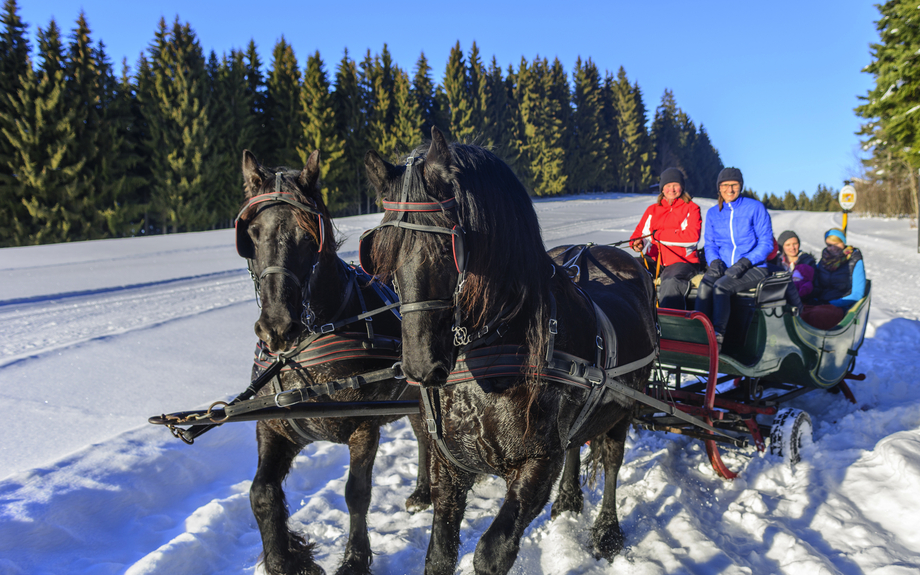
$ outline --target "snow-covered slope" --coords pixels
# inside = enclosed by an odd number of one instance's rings
[[[234,254],[232,230],[0,250],[0,433],[0,574],[148,574],[259,573],[260,539],[248,504],[248,489],[256,464],[254,424],[228,424],[187,446],[145,420],[152,414],[199,407],[243,389],[248,383],[257,310],[244,262]],[[751,450],[724,454],[730,466],[742,472],[732,483],[714,476],[700,442],[658,433],[631,431],[617,502],[628,548],[611,564],[596,561],[588,551],[588,533],[601,493],[586,487],[585,514],[549,520],[549,508],[527,529],[513,573],[563,573],[916,573],[920,568],[920,540],[915,523],[920,511],[920,268],[915,232],[906,221],[850,218],[850,240],[863,251],[874,291],[869,330],[856,366],[868,379],[852,384],[859,404],[817,390],[794,403],[814,418],[815,444],[794,471]],[[375,487],[369,519],[376,574],[422,573],[431,520],[431,511],[408,515],[402,505],[412,489],[417,467],[414,438],[404,419],[385,428],[374,472]],[[349,460],[346,447],[322,443],[309,446],[298,458],[286,484],[293,524],[317,545],[318,558],[329,573],[338,566],[347,532],[347,515],[342,495]],[[546,245],[625,240],[651,200],[650,196],[603,195],[537,203]],[[474,488],[463,525],[460,572],[471,573],[474,547],[501,503],[504,481],[492,477]],[[774,211],[774,230],[796,229],[806,250],[818,254],[824,229],[839,224],[839,214]],[[380,220],[373,215],[337,219],[345,260],[354,259],[358,234]]]

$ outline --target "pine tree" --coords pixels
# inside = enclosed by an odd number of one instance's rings
[[[412,83],[412,91],[416,98],[419,112],[423,119],[421,130],[425,137],[430,137],[432,127],[437,126],[441,129],[438,125],[439,114],[438,105],[435,96],[435,84],[431,77],[431,68],[423,51],[416,63],[415,72]]]
[[[511,147],[511,129],[513,121],[513,114],[511,98],[507,81],[503,77],[502,70],[493,55],[487,74],[486,79],[488,102],[486,106],[486,113],[484,141],[489,142],[494,152],[500,157],[504,158],[509,154]]]
[[[453,139],[462,142],[472,142],[477,133],[474,115],[474,103],[471,97],[469,73],[467,68],[459,41],[457,41],[455,46],[451,49],[445,74],[443,87],[447,100],[450,117],[450,132]]]
[[[490,148],[495,144],[490,137],[489,117],[488,108],[490,100],[489,85],[487,74],[480,57],[478,46],[474,40],[468,58],[468,90],[471,107],[470,121],[473,128],[473,141],[479,145]]]
[[[369,147],[367,132],[365,102],[369,99],[363,92],[356,63],[349,58],[347,48],[337,67],[333,90],[332,99],[337,133],[344,137],[344,156],[343,163],[345,167],[341,184],[341,200],[347,207],[338,212],[344,214],[355,214],[362,213],[362,207],[367,206],[369,212],[369,197],[365,197],[367,187],[365,181],[363,161],[364,155]]]
[[[314,150],[320,150],[321,155],[320,178],[323,201],[329,209],[335,212],[347,206],[347,199],[342,190],[345,184],[348,167],[345,163],[345,135],[336,129],[335,109],[328,79],[320,53],[317,51],[308,57],[301,99],[303,126],[305,145],[298,149],[301,161],[304,165]]]
[[[573,76],[574,90],[572,94],[572,133],[567,152],[566,171],[569,191],[574,193],[592,191],[601,189],[607,149],[607,143],[603,129],[604,125],[602,91],[599,72],[590,57],[584,64],[579,56]]]
[[[301,76],[293,49],[282,36],[273,49],[273,59],[267,82],[266,113],[269,145],[264,161],[271,165],[282,165],[290,167],[298,167],[300,160],[297,149],[303,146],[303,138],[300,97],[301,89]]]
[[[641,190],[652,180],[651,160],[652,156],[651,144],[646,127],[646,111],[638,84],[630,85],[624,69],[620,67],[615,85],[616,106],[618,112],[620,140],[622,144],[623,159],[620,172],[620,187],[631,192]]]
[[[254,132],[252,141],[246,143],[246,147],[260,159],[268,157],[269,153],[272,148],[271,139],[269,135],[268,96],[266,81],[262,74],[262,61],[258,54],[257,47],[252,39],[247,46],[244,57],[247,86],[247,100],[251,103],[250,114],[253,118],[254,124]]]
[[[209,77],[211,88],[209,111],[209,120],[215,175],[210,188],[210,206],[217,218],[217,226],[230,227],[242,201],[242,176],[239,167],[240,157],[243,149],[249,149],[257,138],[258,129],[257,118],[252,112],[254,105],[249,79],[249,70],[245,53],[232,49],[229,55],[225,54],[218,60],[213,50],[209,58]]]
[[[704,126],[700,123],[700,128],[692,147],[691,154],[693,172],[697,180],[694,186],[694,195],[699,197],[718,198],[716,183],[719,173],[724,167],[718,152],[712,145],[710,138]]]
[[[654,161],[652,167],[652,175],[658,175],[665,169],[675,167],[681,169],[686,175],[688,171],[684,161],[681,139],[681,125],[678,117],[681,111],[677,106],[673,94],[669,89],[665,89],[661,102],[656,110],[650,132],[650,136],[654,151]]]
[[[560,92],[568,92],[565,74],[557,59],[551,67],[546,59],[536,58],[528,70],[523,63],[518,75],[521,118],[524,140],[522,151],[524,166],[524,182],[535,194],[540,196],[561,194],[566,189],[567,179],[564,171],[567,119],[568,100]]]
[[[920,166],[920,118],[916,112],[920,94],[920,18],[917,13],[917,4],[906,0],[890,0],[876,5],[882,17],[875,23],[881,42],[869,45],[873,61],[862,70],[873,76],[875,85],[866,96],[859,97],[864,103],[855,109],[857,115],[868,120],[857,134],[865,137],[863,148],[871,151],[872,157],[866,162],[867,174],[876,185],[867,185],[868,191],[888,196],[888,204],[893,207],[899,203],[891,193],[891,188],[910,188],[912,210],[920,217],[920,183],[916,174]]]
[[[139,82],[139,99],[146,119],[147,137],[144,143],[151,170],[150,207],[158,216],[160,226],[172,232],[208,229],[218,222],[210,207],[208,188],[215,175],[209,132],[207,103],[209,95],[204,56],[194,33],[188,24],[181,25],[177,17],[170,30],[161,18],[154,40],[149,49],[149,79]]]
[[[797,203],[796,196],[789,190],[787,190],[783,198],[782,203],[782,209],[787,210],[797,210]]]
[[[833,190],[822,184],[819,184],[815,194],[812,199],[812,210],[821,212],[836,211],[839,209],[836,201],[837,191]]]
[[[4,118],[4,134],[15,151],[7,167],[16,175],[15,197],[25,206],[27,213],[24,219],[16,218],[12,223],[10,244],[20,245],[62,242],[72,239],[71,230],[79,226],[82,215],[78,210],[82,189],[77,182],[86,162],[76,154],[77,139],[75,131],[76,112],[69,104],[64,52],[57,23],[52,19],[46,29],[39,29],[37,36],[41,64],[36,72],[28,65],[19,93],[22,97],[11,99],[11,115]]]
[[[617,106],[616,89],[616,81],[612,74],[606,71],[602,89],[600,93],[601,106],[600,127],[600,136],[604,142],[605,152],[602,158],[602,172],[599,184],[602,190],[613,190],[618,187],[620,180],[620,175],[624,162],[623,143],[620,136],[620,120]]]
[[[407,73],[401,70],[397,70],[395,90],[396,117],[394,123],[394,135],[396,139],[396,149],[407,154],[422,142],[425,136],[422,131],[423,119],[416,95],[412,91],[410,81]]]
[[[528,189],[532,191],[532,179],[529,174],[529,165],[525,122],[524,117],[527,108],[524,98],[524,93],[529,81],[529,68],[526,59],[522,56],[517,73],[509,63],[505,79],[506,94],[508,94],[508,125],[503,153],[504,160]]]
[[[102,112],[96,145],[98,150],[97,161],[94,166],[94,178],[97,188],[97,219],[108,237],[119,237],[129,236],[140,233],[142,224],[141,217],[145,207],[137,191],[143,183],[135,170],[142,160],[138,152],[140,144],[134,126],[134,91],[127,63],[123,61],[121,79],[116,78],[104,49],[104,45],[100,42],[96,58],[100,71],[99,97],[102,103]]]
[[[0,135],[7,131],[11,133],[15,132],[17,102],[21,102],[22,98],[23,79],[31,68],[29,57],[30,48],[26,33],[27,26],[19,17],[19,7],[14,0],[5,0],[0,22],[3,28],[0,32]],[[20,222],[26,222],[27,215],[19,197],[20,183],[12,166],[17,165],[17,150],[8,137],[0,137],[0,247],[18,244],[13,238],[21,236]]]
[[[796,205],[797,210],[805,211],[809,211],[813,210],[812,201],[808,198],[803,189],[800,193],[797,198]]]
[[[73,112],[74,147],[67,151],[73,156],[64,162],[73,164],[82,160],[82,169],[73,177],[74,195],[72,209],[78,216],[69,233],[71,240],[97,239],[108,235],[98,210],[103,182],[96,179],[100,154],[98,143],[104,111],[100,91],[105,79],[90,38],[90,32],[84,13],[80,12],[73,34],[65,67],[68,105]]]
[[[397,143],[393,129],[396,112],[396,105],[394,92],[396,72],[387,46],[385,43],[382,52],[372,58],[369,49],[361,63],[362,73],[362,83],[365,87],[367,132],[368,144],[383,157],[393,161],[397,160]]]

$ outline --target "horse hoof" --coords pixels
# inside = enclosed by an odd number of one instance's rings
[[[413,493],[406,501],[405,506],[408,513],[413,514],[425,510],[431,506],[430,494]]]
[[[593,538],[595,558],[599,560],[603,558],[612,562],[614,557],[623,549],[625,541],[625,535],[616,523],[605,527],[594,527]]]
[[[559,515],[565,512],[572,512],[579,515],[583,510],[583,495],[580,490],[576,492],[570,493],[560,492],[553,504],[551,508],[551,520],[553,520]]]

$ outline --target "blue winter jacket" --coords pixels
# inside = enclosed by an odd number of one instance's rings
[[[765,267],[767,258],[773,249],[773,235],[771,218],[765,206],[758,200],[740,195],[734,202],[724,202],[721,212],[717,204],[707,211],[705,226],[705,257],[708,264],[719,258],[729,267],[742,258],[746,258],[756,267]]]

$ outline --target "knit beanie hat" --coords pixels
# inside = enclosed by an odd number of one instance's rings
[[[835,236],[840,239],[845,246],[847,244],[846,237],[843,231],[839,229],[834,228],[827,231],[824,237],[826,240],[830,236]]]
[[[683,173],[677,168],[666,168],[661,174],[659,182],[659,190],[663,190],[665,186],[670,183],[677,183],[684,187],[684,180]]]
[[[794,238],[800,241],[799,238],[795,232],[790,230],[786,230],[780,234],[777,241],[780,246],[783,246],[788,239]]]
[[[743,188],[743,177],[740,169],[732,167],[727,167],[720,171],[717,180],[717,187],[726,181],[738,181],[742,190]]]

